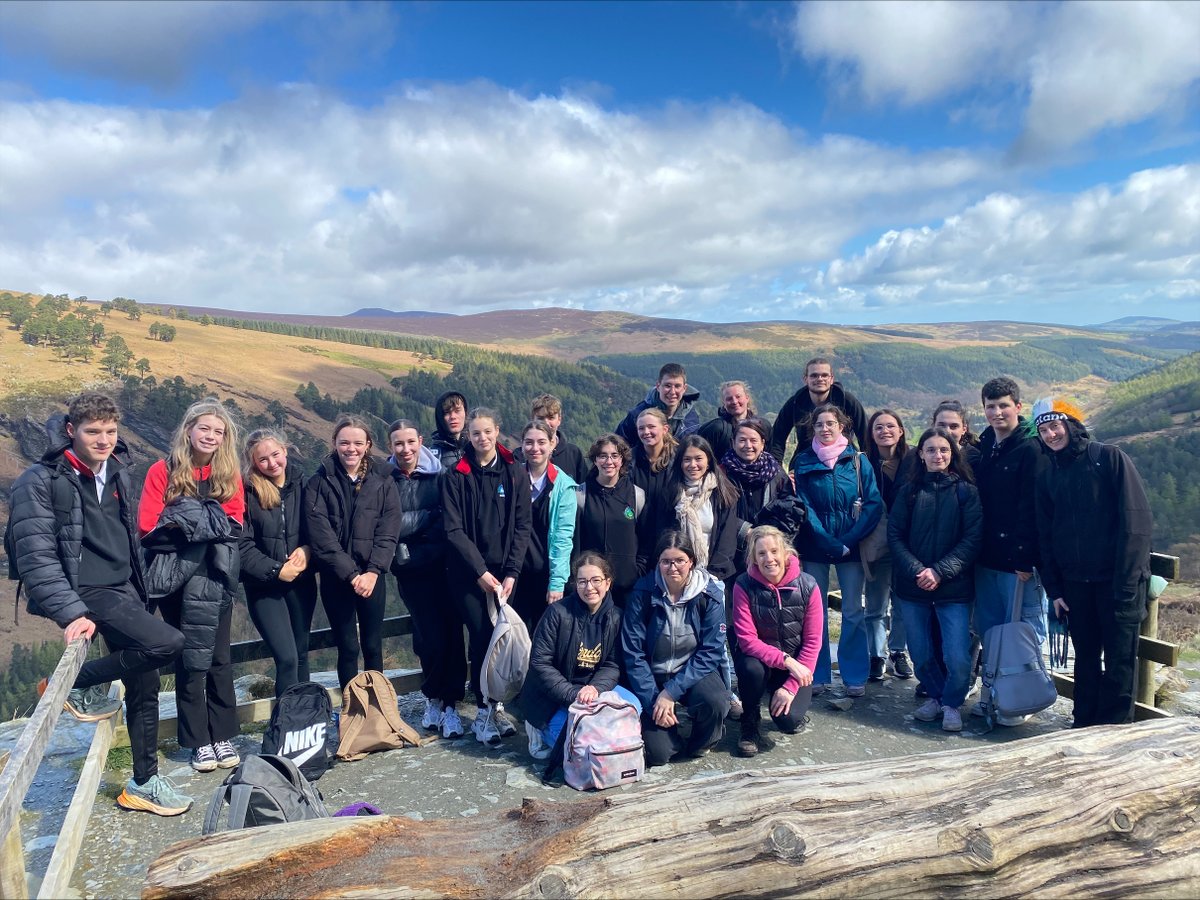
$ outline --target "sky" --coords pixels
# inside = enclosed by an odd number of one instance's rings
[[[1068,2],[440,2],[9,2],[0,3],[0,289],[257,311],[341,315],[363,307],[467,313],[516,308],[566,307],[714,321],[787,320],[853,324],[993,320],[1094,324],[1129,315],[1200,320],[1200,2]]]

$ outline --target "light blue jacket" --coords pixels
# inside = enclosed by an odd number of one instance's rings
[[[552,591],[564,591],[569,578],[577,511],[576,483],[570,476],[552,464],[548,465],[547,475],[552,485],[549,500],[549,532],[547,541],[550,573],[548,589]]]

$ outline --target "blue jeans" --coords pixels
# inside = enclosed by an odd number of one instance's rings
[[[548,746],[553,747],[566,724],[568,715],[568,707],[561,707],[556,711],[542,731],[542,738]],[[640,717],[642,711],[640,702],[635,695],[622,686],[618,685],[612,689],[625,701],[633,705],[637,710]]]
[[[885,657],[890,652],[903,652],[907,645],[903,618],[899,613],[898,601],[891,592],[892,565],[890,555],[870,565],[874,580],[865,581],[865,616],[869,655],[873,657]]]
[[[869,672],[868,640],[863,602],[863,588],[865,577],[861,561],[847,561],[833,564],[804,562],[803,571],[815,579],[820,589],[824,608],[823,639],[814,674],[814,684],[826,685],[832,682],[831,657],[828,630],[828,587],[830,565],[836,569],[842,596],[842,620],[839,644],[839,667],[843,683],[849,686],[865,685]]]
[[[943,706],[958,708],[965,702],[971,676],[972,662],[970,627],[970,603],[946,603],[934,604],[897,598],[905,624],[909,648],[917,678],[930,697],[939,700]],[[935,615],[941,632],[941,656],[938,660],[932,632],[933,620]]]
[[[1018,583],[1016,573],[1004,572],[976,565],[975,578],[974,631],[981,639],[991,627],[1009,621],[1013,604],[1014,588]],[[1038,635],[1039,643],[1044,646],[1047,638],[1047,598],[1039,580],[1036,576],[1021,584],[1021,620],[1031,625]]]

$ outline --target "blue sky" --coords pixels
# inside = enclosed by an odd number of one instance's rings
[[[860,323],[1010,319],[1086,324],[1132,314],[1200,319],[1200,3],[612,2],[228,3],[0,3],[0,288],[257,310],[344,314],[362,306],[468,312],[517,307],[566,306],[725,321],[775,319]]]

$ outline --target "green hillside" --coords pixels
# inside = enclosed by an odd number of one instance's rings
[[[1181,425],[1195,424],[1200,408],[1200,352],[1193,352],[1112,387],[1108,393],[1108,402],[1095,421],[1096,428],[1110,438],[1136,435]]]

